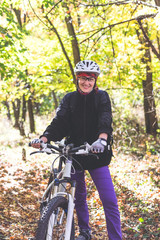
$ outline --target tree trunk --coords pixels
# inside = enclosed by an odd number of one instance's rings
[[[50,20],[46,14],[45,18],[52,27],[52,30],[56,35],[58,39],[63,52],[69,65],[73,78],[73,81],[75,85],[76,83],[76,78],[74,73],[74,69],[72,65],[71,61],[67,52],[67,50],[66,50],[62,40],[57,30],[54,25]]]
[[[157,42],[159,54],[160,54],[160,39],[158,35],[158,31],[157,34]]]
[[[41,104],[39,102],[35,102],[34,104],[35,110],[35,114],[38,115],[40,114],[40,110]]]
[[[31,133],[35,132],[35,124],[33,110],[33,106],[31,98],[31,96],[28,101],[28,110],[29,116],[30,130]]]
[[[52,94],[54,102],[55,109],[57,109],[58,105],[58,101],[54,90],[53,89]]]
[[[160,6],[160,0],[155,0],[155,4],[158,6]]]
[[[75,32],[74,27],[72,23],[72,18],[69,12],[68,14],[65,18],[65,20],[67,27],[69,35],[71,39],[72,50],[74,59],[74,64],[76,65],[80,60],[80,52],[77,39]]]
[[[13,8],[13,12],[14,11],[18,22],[21,29],[22,29],[22,24],[21,15],[21,11],[22,10],[18,9]]]
[[[20,133],[21,136],[25,136],[24,122],[23,118],[21,121],[20,118],[20,107],[21,103],[20,99],[16,99],[15,102],[12,102],[14,114],[15,122],[14,126],[15,128],[19,129]]]
[[[80,52],[78,43],[77,38],[72,21],[73,20],[71,16],[70,11],[67,4],[69,3],[67,3],[62,1],[62,5],[66,10],[65,23],[66,21],[67,28],[71,41],[73,56],[74,60],[74,64],[78,64],[76,63],[80,61]],[[72,65],[71,61],[67,52],[60,36],[57,30],[54,25],[48,17],[48,14],[46,14],[45,18],[52,27],[52,31],[54,31],[54,32],[57,36],[63,52],[69,65],[73,78],[73,81],[76,86],[76,78],[74,73],[74,69]],[[42,8],[43,10],[43,7]]]
[[[7,116],[8,120],[12,120],[11,119],[10,107],[8,101],[7,100],[3,102],[7,109]]]
[[[145,121],[146,133],[149,134],[156,136],[158,127],[158,122],[156,113],[156,109],[154,96],[153,89],[152,73],[151,64],[151,57],[150,46],[144,35],[141,35],[139,31],[137,31],[137,35],[140,42],[144,47],[145,51],[144,58],[143,56],[142,62],[146,64],[146,80],[143,80],[142,84],[143,86],[144,104],[144,111]],[[147,35],[148,33],[148,28],[147,25],[143,30]],[[142,31],[141,27],[140,28]]]
[[[67,3],[63,3],[62,5],[65,9],[66,8],[67,13],[65,17],[65,21],[67,26],[68,33],[70,37],[71,41],[73,55],[74,61],[75,66],[80,60],[80,51],[78,43],[77,38],[74,27],[72,22],[73,22],[72,16],[71,16],[69,7],[68,7]]]
[[[145,119],[146,133],[149,134],[156,136],[158,127],[158,122],[156,113],[156,109],[154,97],[153,90],[152,71],[150,65],[151,67],[151,55],[150,50],[147,45],[149,44],[146,44],[145,52],[146,70],[146,80],[143,80],[143,84],[144,102],[144,111]]]
[[[20,133],[21,136],[25,136],[24,122],[23,120],[21,121],[19,121],[19,128],[18,126]]]
[[[20,110],[20,106],[21,104],[20,99],[16,99],[13,103],[12,101],[14,116],[15,121],[14,126],[15,128],[19,128],[19,124]]]
[[[25,95],[23,95],[22,109],[22,119],[25,123],[26,117],[26,110],[27,112],[26,104]]]
[[[25,123],[26,117],[26,104],[25,95],[23,95],[22,102],[21,117],[20,119],[22,120],[19,120],[20,114],[20,105],[19,107],[19,111],[18,115],[19,115],[16,123],[18,130],[19,128],[20,134],[21,136],[25,136],[24,121]],[[22,20],[22,10],[20,9],[13,8],[13,10],[16,16],[20,29],[22,30],[23,24],[24,23],[26,22],[26,14],[24,14],[23,23]]]

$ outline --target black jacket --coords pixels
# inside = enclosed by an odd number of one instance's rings
[[[58,141],[66,137],[67,139],[67,143],[73,143],[75,147],[87,142],[90,144],[97,140],[100,133],[107,133],[109,136],[109,140],[112,133],[112,128],[111,126],[112,122],[111,105],[109,97],[107,92],[100,90],[96,91],[94,90],[87,95],[82,95],[77,91],[66,94],[57,110],[56,115],[49,126],[48,126],[42,136],[46,136],[49,141]],[[84,169],[92,169],[104,166],[109,164],[111,159],[112,154],[112,150],[106,149],[104,153],[96,154],[99,156],[99,160],[95,157],[91,156],[76,156],[75,159],[80,163],[78,164],[75,162],[73,163],[76,169],[80,166]]]

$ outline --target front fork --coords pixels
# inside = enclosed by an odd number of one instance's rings
[[[76,181],[74,180],[72,181],[71,182],[71,190],[69,195],[68,193],[68,207],[67,220],[66,225],[65,236],[65,240],[70,240],[71,233],[72,227],[73,218],[74,210],[75,203],[74,202],[75,195],[76,185]]]
[[[74,203],[75,194],[76,186],[76,181],[74,180],[68,179],[70,178],[66,179],[68,178],[62,180],[62,181],[58,179],[55,179],[53,185],[49,186],[51,193],[50,197],[52,198],[58,196],[63,196],[67,198],[68,200],[67,218],[65,230],[65,236],[64,240],[70,240],[73,219],[74,209],[75,204]],[[71,188],[70,193],[68,193],[65,191],[67,183],[69,183],[71,184]],[[42,201],[41,205],[41,209],[47,205],[48,201],[46,200],[47,201]],[[43,196],[43,200],[44,198],[46,196]],[[47,191],[46,189],[46,193],[47,195]],[[52,184],[51,182],[50,184]],[[54,215],[53,217],[55,217]]]
[[[59,184],[63,187],[61,188],[62,192],[60,191],[58,191],[58,186],[55,186],[54,189],[54,196],[60,196],[58,195],[62,196],[60,195],[67,197],[68,201],[67,218],[65,229],[65,236],[64,240],[70,240],[71,233],[72,227],[73,218],[74,210],[74,206],[75,206],[74,202],[76,186],[76,182],[75,180],[71,181],[70,179],[67,180],[66,178],[66,182],[65,182],[61,184]],[[65,190],[63,193],[64,187],[65,189],[64,184],[67,184],[68,181],[71,185],[71,188],[70,193],[67,193]]]

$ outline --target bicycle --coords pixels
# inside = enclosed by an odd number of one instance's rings
[[[40,210],[41,214],[36,234],[36,240],[74,240],[75,235],[74,222],[74,200],[76,185],[76,181],[71,180],[71,175],[75,170],[72,165],[72,162],[76,159],[72,156],[77,154],[86,155],[93,155],[97,157],[98,156],[90,152],[90,145],[87,143],[78,147],[74,147],[73,144],[66,145],[60,141],[57,146],[49,144],[41,143],[41,150],[30,153],[32,154],[41,153],[54,154],[58,154],[58,158],[55,158],[51,166],[51,173],[47,189],[45,191],[41,201]],[[55,162],[59,160],[58,164],[58,168],[54,168]]]

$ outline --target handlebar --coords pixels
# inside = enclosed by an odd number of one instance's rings
[[[75,155],[81,154],[83,155],[91,153],[90,152],[90,150],[91,146],[87,143],[85,143],[85,144],[78,147],[74,147],[73,144],[63,145],[65,144],[58,143],[59,147],[55,146],[51,144],[45,143],[42,140],[41,145],[41,150],[37,151],[31,153],[31,155],[37,153],[44,153],[44,152],[48,154],[62,153],[62,154],[66,155],[70,155],[77,154]],[[30,141],[29,146],[31,146],[31,142]]]

